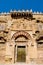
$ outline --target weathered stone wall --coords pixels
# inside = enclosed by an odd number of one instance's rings
[[[5,44],[1,43],[0,44],[0,63],[5,63],[5,58],[6,48]]]
[[[17,17],[17,18],[13,18],[11,17],[11,13],[9,13],[9,15],[7,14],[6,15],[3,14],[3,15],[0,15],[0,63],[6,63],[7,62],[7,63],[14,63],[14,45],[15,45],[15,40],[13,36],[15,33],[19,34],[17,32],[19,31],[24,31],[24,32],[27,32],[31,36],[31,38],[29,38],[30,39],[30,41],[28,40],[28,43],[27,43],[28,45],[27,46],[28,47],[28,55],[27,55],[27,61],[26,62],[30,62],[33,61],[37,63],[43,63],[43,48],[40,46],[39,48],[37,47],[38,42],[36,42],[36,39],[39,38],[40,36],[43,36],[43,14],[32,14],[33,16],[32,20],[31,18],[30,19],[28,17],[25,18],[24,17],[21,18],[21,17],[20,18]],[[23,38],[21,39],[20,37],[19,39],[16,40],[19,40],[19,41],[22,40],[23,41],[25,40],[26,41],[25,39],[24,39]],[[2,43],[3,40],[5,42],[5,44]],[[24,35],[27,35],[23,33]],[[29,55],[30,57],[28,57]],[[43,39],[42,39],[43,42]],[[40,33],[42,33],[40,34]],[[41,31],[42,31],[42,32]],[[41,47],[41,48],[40,48]],[[29,58],[29,59],[28,59]],[[16,60],[16,59],[15,60]]]

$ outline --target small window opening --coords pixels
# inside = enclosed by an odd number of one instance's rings
[[[40,23],[40,20],[35,21],[38,23]]]
[[[35,33],[39,33],[41,31],[35,31]]]

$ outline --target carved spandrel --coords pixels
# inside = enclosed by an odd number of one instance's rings
[[[32,31],[32,25],[31,27],[32,23],[30,26],[31,21],[29,21],[25,19],[18,19],[14,20],[11,21],[13,21],[11,26],[10,29],[11,30],[30,30],[31,29]]]
[[[27,25],[21,22],[17,22],[15,23],[10,27],[13,28],[11,27],[18,29],[20,29],[22,25],[22,29],[23,28],[27,27],[25,26]]]

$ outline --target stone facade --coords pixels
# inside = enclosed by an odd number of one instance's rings
[[[1,14],[0,12],[0,63],[15,63],[19,61],[20,62],[22,62],[23,59],[17,60],[17,59],[25,57],[23,58],[25,58],[23,62],[29,63],[32,62],[39,63],[43,63],[43,13],[34,13],[30,11],[14,11],[9,13],[5,13]],[[22,52],[24,48],[25,55],[23,52],[20,56],[20,52],[22,49]],[[19,50],[19,54],[18,52]],[[23,56],[24,55],[26,56]]]

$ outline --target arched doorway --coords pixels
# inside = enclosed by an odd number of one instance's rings
[[[29,40],[31,39],[30,33],[29,35],[27,32],[23,31],[19,31],[17,32],[13,35],[14,43],[15,41],[14,53],[14,61],[17,62],[26,62],[26,55],[28,51],[27,49],[28,45],[27,45]]]
[[[26,50],[25,52],[26,46],[17,46],[17,62],[26,62]]]

